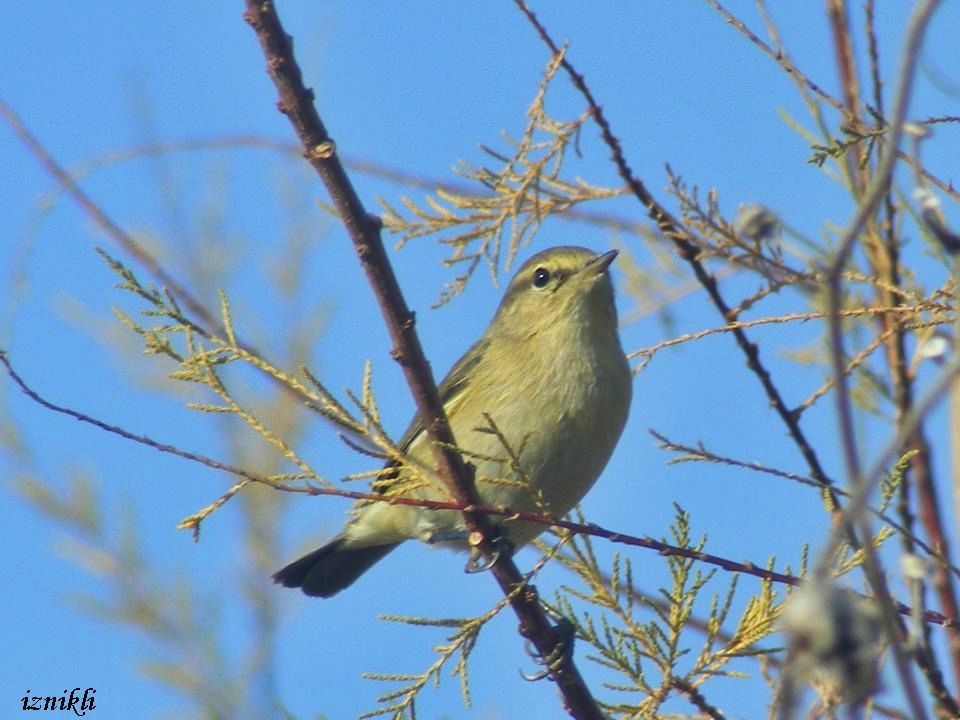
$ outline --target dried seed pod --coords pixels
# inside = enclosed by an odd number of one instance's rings
[[[874,602],[848,589],[829,583],[814,581],[806,584],[792,594],[785,604],[782,617],[788,644],[789,674],[799,679],[824,684],[828,693],[843,702],[857,703],[862,701],[876,688],[877,672],[877,660],[880,648],[880,614]]]

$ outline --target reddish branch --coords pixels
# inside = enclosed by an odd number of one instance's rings
[[[0,350],[0,364],[22,392],[34,402],[51,411],[63,414],[107,432],[156,450],[174,455],[210,468],[227,472],[246,481],[267,485],[278,490],[312,495],[335,496],[355,500],[363,500],[421,507],[431,510],[466,510],[467,506],[449,501],[438,501],[401,497],[385,500],[382,494],[346,490],[338,488],[280,483],[252,471],[170,445],[105,422],[77,410],[56,404],[46,399],[30,387],[17,372],[6,353]],[[471,511],[478,514],[536,523],[578,534],[601,538],[613,543],[645,548],[664,556],[686,557],[733,572],[749,575],[774,583],[797,586],[803,582],[804,578],[767,569],[749,561],[740,562],[687,547],[674,546],[648,537],[639,537],[613,531],[591,523],[584,524],[506,508],[472,505]],[[960,631],[960,620],[934,611],[925,611],[923,617],[925,622]],[[908,617],[913,616],[913,608],[896,602],[897,612]]]

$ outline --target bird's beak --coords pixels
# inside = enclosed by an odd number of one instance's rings
[[[605,272],[619,254],[619,250],[610,250],[591,259],[584,268],[584,272],[592,274],[599,275]]]

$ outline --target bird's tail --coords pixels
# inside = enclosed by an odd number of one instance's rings
[[[399,545],[399,543],[361,547],[350,547],[342,534],[324,546],[296,560],[272,575],[274,582],[290,588],[300,587],[306,595],[327,598],[332,596],[351,585],[366,571]]]

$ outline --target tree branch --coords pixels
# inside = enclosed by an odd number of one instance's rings
[[[282,26],[273,3],[268,1],[246,0],[245,18],[257,35],[267,61],[267,70],[279,93],[278,109],[288,117],[305,149],[304,156],[318,172],[350,237],[382,311],[393,343],[392,355],[401,366],[432,444],[439,474],[446,482],[453,498],[465,508],[463,515],[472,541],[488,558],[493,557],[489,538],[494,535],[488,517],[471,509],[478,502],[470,471],[458,453],[454,451],[455,441],[440,400],[432,374],[414,329],[414,316],[406,304],[382,243],[379,219],[366,212],[338,156],[336,148],[313,104],[314,95],[303,83],[302,75],[293,53],[292,39]],[[534,586],[527,585],[524,591],[514,592],[527,582],[510,558],[502,558],[493,565],[493,573],[520,620],[520,633],[533,643],[542,657],[554,657],[560,639],[540,604]],[[567,710],[576,718],[602,718],[602,714],[573,661],[569,652],[551,675],[562,691]]]

